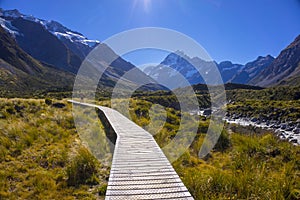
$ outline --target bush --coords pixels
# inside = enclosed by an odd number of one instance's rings
[[[229,138],[228,133],[224,130],[223,130],[220,135],[220,137],[219,137],[217,142],[214,148],[214,150],[221,152],[223,152],[227,150],[231,145],[231,142]]]
[[[99,164],[98,165],[97,161],[90,153],[86,148],[81,148],[78,153],[78,154],[71,162],[67,169],[67,178],[68,176],[67,182],[69,186],[78,186],[81,184],[88,184],[95,185],[99,183],[99,181],[97,177]]]
[[[107,184],[102,184],[98,189],[98,193],[100,196],[104,196],[106,192],[107,188]]]
[[[47,105],[51,105],[52,104],[52,100],[48,98],[47,99],[46,97],[45,102]]]

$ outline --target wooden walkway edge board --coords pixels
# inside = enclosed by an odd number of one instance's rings
[[[70,103],[98,108],[99,110],[103,112],[117,136],[110,174],[108,184],[105,200],[116,200],[123,199],[127,200],[132,199],[171,199],[178,200],[180,199],[193,200],[193,198],[158,145],[150,133],[146,131],[118,112],[110,108],[96,105],[69,100]]]

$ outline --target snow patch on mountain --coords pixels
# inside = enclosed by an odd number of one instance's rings
[[[8,32],[13,36],[17,35],[21,35],[20,34],[18,31],[18,29],[13,26],[12,26],[11,22],[7,21],[4,19],[0,17],[0,25]]]
[[[210,84],[220,84],[220,80],[212,74],[220,74],[223,82],[227,82],[231,80],[233,76],[244,68],[244,65],[234,64],[229,61],[225,61],[218,64],[214,61],[207,61],[203,59],[196,57],[191,58],[181,51],[177,51],[172,53],[171,53],[162,61],[160,65],[153,67],[145,68],[144,71],[150,76],[158,81],[172,82],[171,81],[178,78],[178,74],[183,77],[191,84],[206,83],[206,81],[210,81]],[[179,82],[174,81],[174,87],[178,86]],[[166,68],[172,69],[167,71]],[[166,66],[163,68],[160,66]]]
[[[232,65],[231,67],[226,67],[221,69],[224,71],[236,69],[241,69],[242,68],[241,65]]]
[[[23,17],[23,16],[18,10],[14,9],[15,10],[1,10],[0,12],[1,12],[0,16],[14,18]]]
[[[26,20],[32,21],[36,23],[40,23],[44,28],[61,40],[64,39],[68,40],[71,42],[76,42],[90,47],[94,47],[101,43],[97,40],[91,40],[79,33],[71,30],[65,27],[58,22],[51,20],[47,21],[47,20],[38,19],[31,15],[26,15],[22,14],[17,10],[2,10],[1,8],[0,13],[0,23],[2,27],[6,30],[12,35],[14,36],[20,33],[18,33],[16,28],[15,28],[11,25],[10,21],[14,19],[20,18],[20,17]]]
[[[197,70],[195,69],[193,70],[188,71],[185,75],[185,77],[189,78],[193,76],[193,75],[197,73]]]

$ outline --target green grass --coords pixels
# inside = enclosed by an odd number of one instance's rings
[[[90,199],[103,198],[104,193],[103,189],[107,182],[108,171],[89,151],[82,143],[76,131],[71,110],[71,106],[65,101],[59,102],[65,104],[65,108],[59,108],[53,107],[53,103],[57,103],[57,101],[24,99],[1,99],[0,104],[1,117],[0,124],[0,199]]]
[[[205,161],[199,159],[193,155],[188,153],[180,158],[174,165],[175,169],[179,174],[185,184],[196,199],[300,199],[300,183],[299,170],[300,158],[299,160],[300,151],[299,147],[295,147],[287,143],[279,141],[270,134],[259,136],[242,135],[234,133],[230,137],[232,146],[224,152],[212,152],[211,157]]]
[[[109,147],[105,141],[105,129],[96,116],[86,115],[92,112],[92,108],[83,108],[77,113],[82,119],[78,132],[76,131],[70,104],[63,100],[48,99],[44,100],[22,99],[1,99],[0,104],[0,199],[103,199],[106,191],[111,155],[102,153],[109,151]],[[189,148],[176,162],[172,163],[175,169],[195,199],[300,199],[300,147],[280,140],[270,133],[254,134],[251,129],[245,129],[241,134],[238,128],[229,126],[223,131],[219,140],[213,151],[203,159],[198,158],[198,153],[202,145],[209,123],[209,119],[201,117],[198,125],[195,116],[188,119],[182,126],[188,135],[190,127],[196,124],[198,128],[197,135]],[[128,117],[153,134],[158,144],[163,147],[171,141],[177,133],[181,120],[188,116],[173,108],[156,105],[149,101],[134,99],[130,100]],[[237,102],[230,109],[237,111],[244,106],[250,106],[263,109],[265,104],[284,109],[298,108],[298,101],[266,101],[248,100],[243,103]],[[125,101],[120,99],[116,101],[117,109],[124,113],[127,109]],[[65,104],[64,108],[53,107],[57,102]],[[103,105],[110,106],[109,101],[98,102]]]
[[[254,100],[250,99],[248,100],[243,100],[231,103],[227,107],[228,112],[231,114],[242,115],[240,116],[249,117],[264,118],[268,119],[279,120],[297,121],[300,117],[300,100],[291,100],[287,101],[281,100]]]
[[[232,132],[233,129],[229,132],[230,127],[223,131],[213,151],[203,159],[198,159],[198,153],[202,145],[209,122],[203,118],[200,121],[199,128],[195,139],[187,152],[178,159],[173,165],[175,169],[195,199],[292,199],[300,199],[300,147],[281,141],[270,133],[256,134],[249,129],[243,134]],[[154,137],[160,146],[162,147],[170,142],[178,129],[181,113],[171,108],[166,108],[167,119],[162,129],[156,133]],[[153,117],[149,118],[148,111],[151,106],[147,101],[136,100],[132,105],[131,112],[132,118],[137,124],[141,125],[155,123],[151,121],[159,118],[159,112]],[[196,121],[192,120],[183,126],[189,126]],[[288,102],[281,106],[288,109]],[[151,132],[147,126],[145,128]],[[142,109],[143,116],[140,114]],[[291,107],[295,106],[294,102]],[[281,102],[274,102],[276,104]]]
[[[261,90],[234,90],[226,91],[227,96],[229,100],[237,101],[250,100],[250,99],[255,100],[268,100],[273,101],[271,100],[284,101],[299,100],[300,98],[300,87],[299,85],[297,86],[280,86],[269,88],[268,88]]]

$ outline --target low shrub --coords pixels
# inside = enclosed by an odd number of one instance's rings
[[[97,176],[99,166],[96,159],[94,158],[86,148],[81,148],[78,152],[78,153],[71,162],[67,169],[67,182],[69,186],[78,186],[81,184],[86,184],[95,185],[99,183],[99,180]]]

